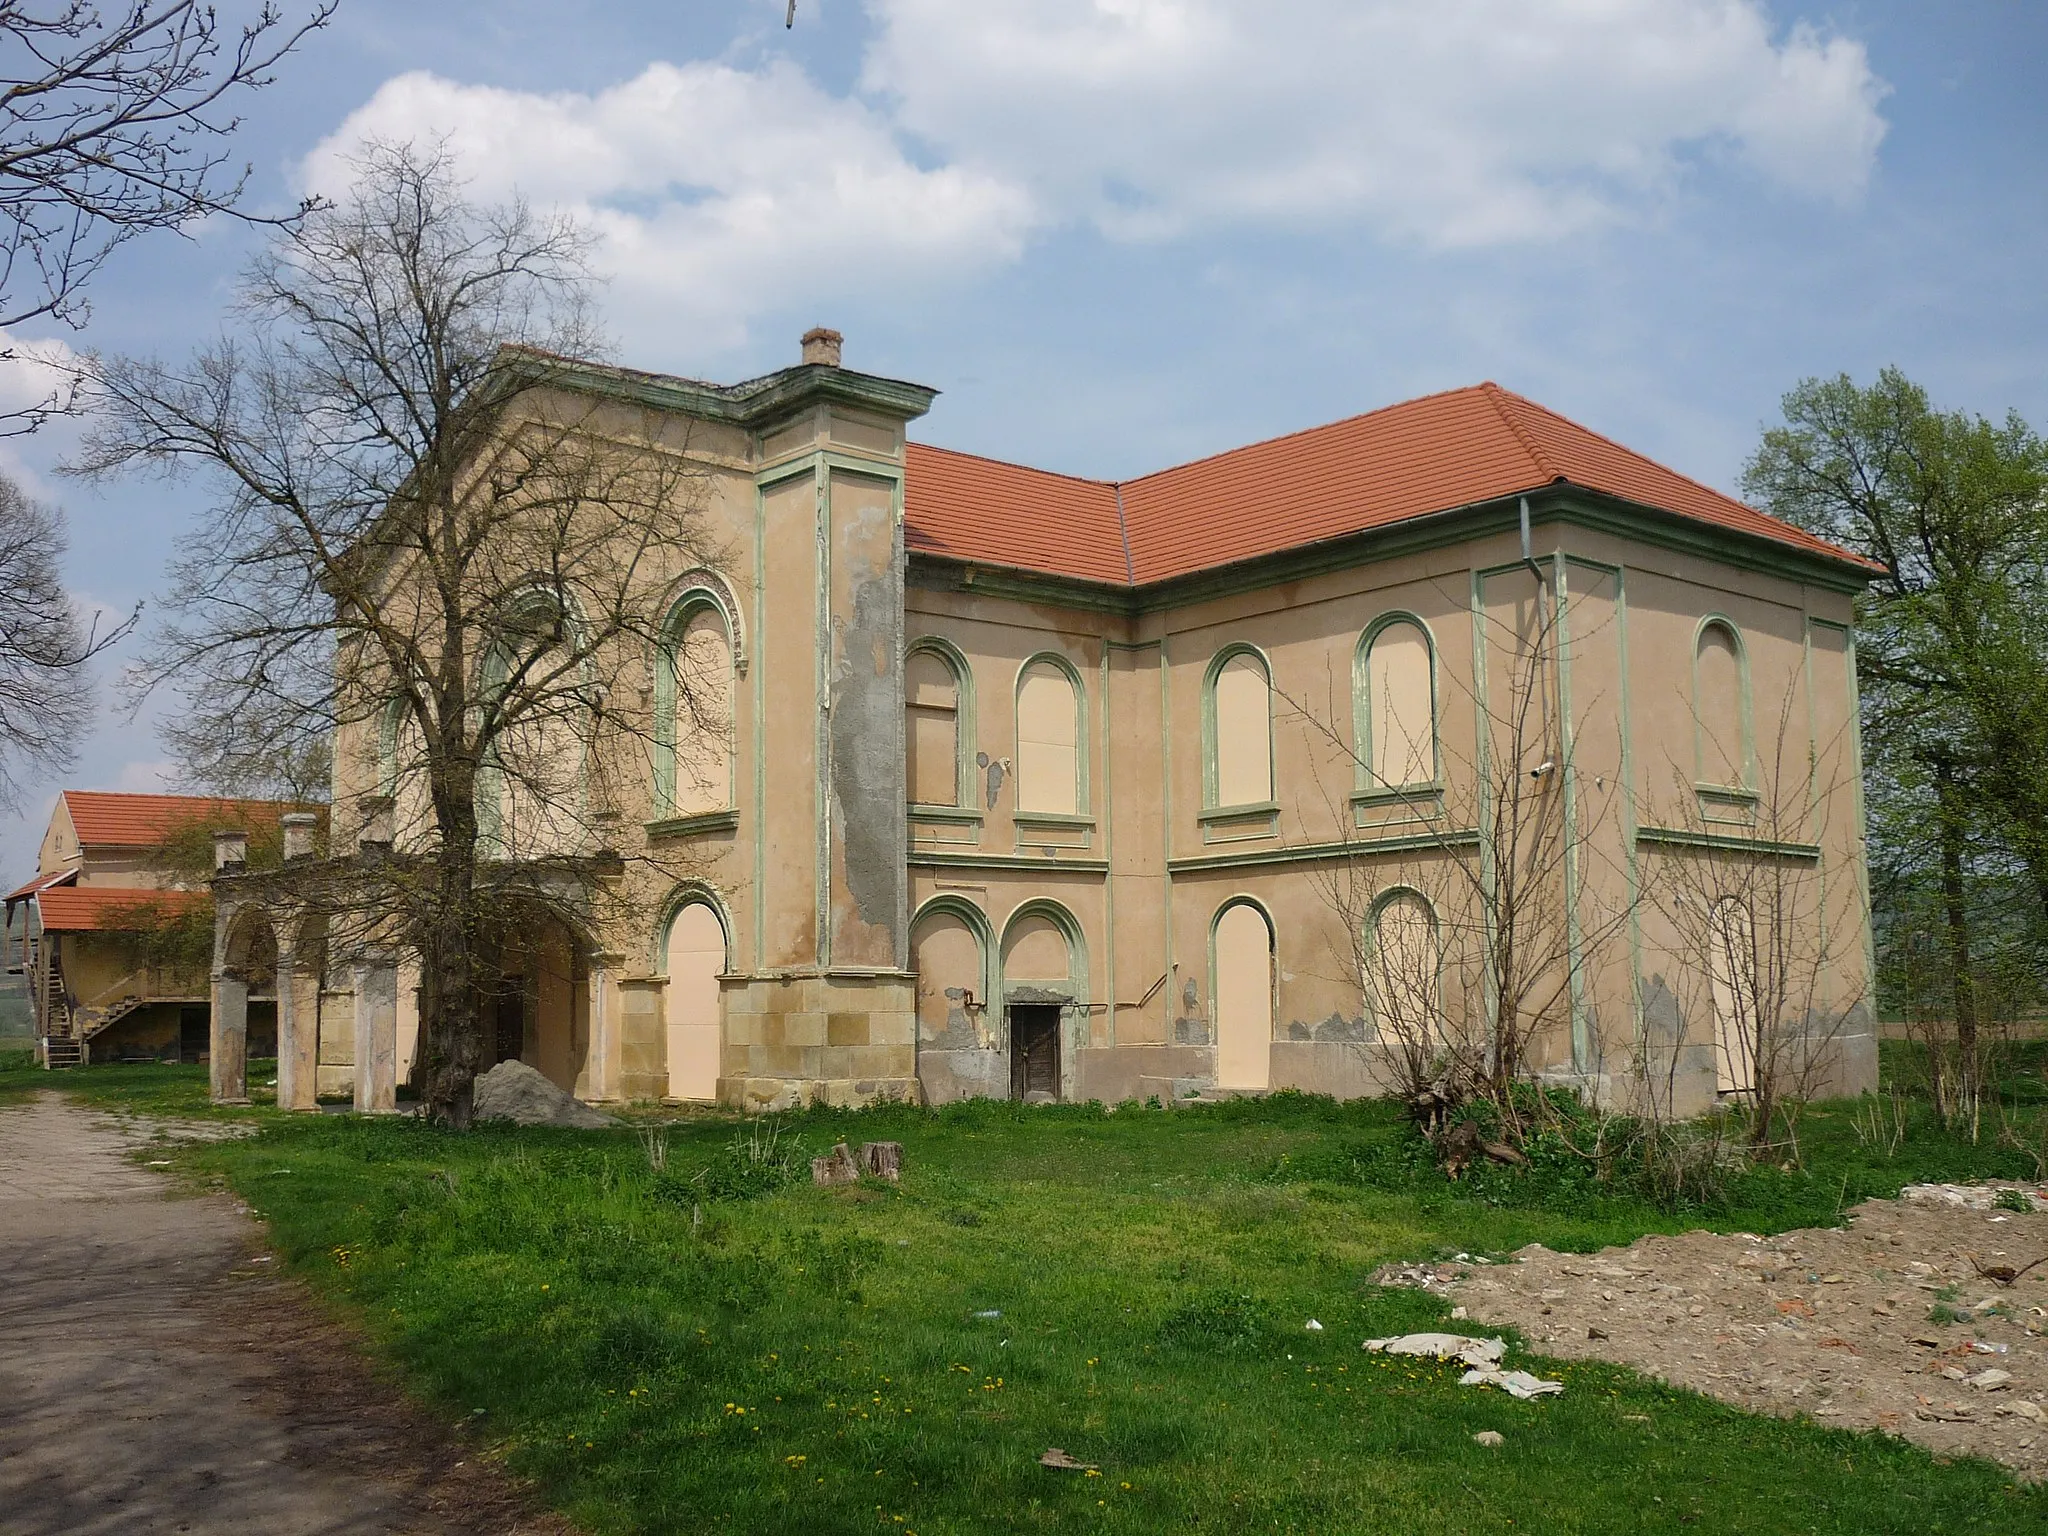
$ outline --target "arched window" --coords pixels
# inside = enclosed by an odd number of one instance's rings
[[[1421,621],[1405,616],[1381,620],[1365,632],[1360,645],[1355,707],[1358,713],[1356,747],[1361,767],[1362,788],[1374,790],[1431,784],[1439,780],[1433,646]]]
[[[1017,808],[1019,812],[1069,816],[1082,814],[1081,694],[1075,674],[1047,657],[1029,662],[1020,675],[1017,693]]]
[[[432,830],[433,818],[428,795],[424,735],[409,701],[403,696],[392,698],[378,716],[378,793],[392,803],[394,844],[403,849],[413,849]]]
[[[905,664],[905,727],[907,796],[912,805],[955,807],[963,804],[963,680],[961,666],[935,643],[913,646]]]
[[[1749,729],[1745,673],[1746,661],[1740,637],[1728,621],[1716,618],[1702,623],[1696,641],[1693,676],[1697,779],[1700,784],[1743,788],[1749,784]]]
[[[1717,902],[1711,912],[1709,927],[1709,965],[1716,1034],[1717,1087],[1721,1093],[1742,1093],[1754,1089],[1759,1005],[1756,981],[1756,954],[1751,913],[1738,899],[1730,897]]]
[[[1205,787],[1207,803],[1212,808],[1262,805],[1274,800],[1271,734],[1271,686],[1266,663],[1256,651],[1241,646],[1222,652],[1209,668],[1205,712],[1208,759]]]
[[[500,715],[479,799],[480,829],[503,856],[518,859],[574,853],[585,841],[585,775],[590,713],[575,621],[557,598],[533,591],[507,605],[484,663],[484,689]]]
[[[1261,1090],[1269,1088],[1274,1014],[1274,937],[1264,912],[1250,901],[1238,900],[1220,909],[1212,933],[1212,993],[1216,1017],[1217,1078],[1220,1087]]]
[[[1384,1038],[1398,1049],[1426,1058],[1442,1038],[1441,975],[1442,959],[1441,938],[1434,908],[1420,892],[1401,888],[1382,897],[1372,910],[1365,981],[1376,1022]]]
[[[960,897],[941,896],[919,912],[911,927],[912,965],[917,977],[916,992],[920,1050],[956,1050],[988,1047],[990,1027],[997,1021],[991,1013],[987,920]]]
[[[664,954],[667,982],[665,999],[668,1093],[673,1099],[714,1100],[720,1068],[721,1020],[718,978],[728,968],[726,931],[717,912],[707,901],[691,900],[677,908],[664,934]]]
[[[732,809],[734,653],[731,632],[723,606],[706,593],[694,590],[678,601],[664,627],[656,671],[655,809],[661,816],[690,816]]]

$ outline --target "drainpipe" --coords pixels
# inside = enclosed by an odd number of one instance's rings
[[[1540,590],[1544,579],[1541,565],[1533,558],[1530,513],[1528,499],[1524,496],[1519,499],[1519,517],[1521,552],[1522,561],[1536,579]]]

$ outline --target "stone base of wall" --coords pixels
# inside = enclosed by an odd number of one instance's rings
[[[721,978],[723,1034],[718,1102],[749,1112],[766,1112],[819,1102],[850,1107],[887,1100],[919,1101],[913,973],[840,973],[829,972],[753,978]]]
[[[1213,1088],[1215,1077],[1215,1048],[1198,1045],[1148,1045],[1081,1049],[1075,1058],[1074,1095],[1079,1101],[1097,1100],[1109,1104],[1158,1098],[1162,1105],[1172,1104]]]
[[[953,1048],[920,1047],[916,1054],[916,1072],[925,1104],[943,1104],[969,1098],[1008,1099],[1011,1087],[1011,1067],[1008,1052],[977,1047]]]

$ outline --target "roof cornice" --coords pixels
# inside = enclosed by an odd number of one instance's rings
[[[550,387],[611,398],[757,430],[817,400],[850,405],[906,421],[924,415],[940,391],[926,386],[821,364],[803,364],[728,386],[583,361],[509,345],[501,349],[497,360],[505,383],[513,387]]]
[[[908,554],[911,583],[928,588],[979,593],[1134,617],[1515,530],[1519,523],[1519,502],[1528,497],[1533,522],[1565,524],[1852,596],[1863,591],[1875,575],[1853,556],[1831,557],[1758,534],[1713,525],[1660,508],[1562,482],[1139,585],[1094,581],[917,551]]]

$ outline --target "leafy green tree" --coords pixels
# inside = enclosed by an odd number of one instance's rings
[[[2001,421],[1932,407],[1925,390],[1889,367],[1868,387],[1843,376],[1805,381],[1783,398],[1784,424],[1767,430],[1743,477],[1748,496],[1776,515],[1873,558],[1884,570],[1858,605],[1858,639],[1877,889],[1938,922],[1958,1048],[1958,1105],[1973,1115],[1977,1088],[1980,960],[1973,946],[1973,875],[1987,866],[2000,876],[2022,871],[2043,917],[2048,915],[2048,609],[2040,585],[2048,554],[2048,444],[2015,412]]]

